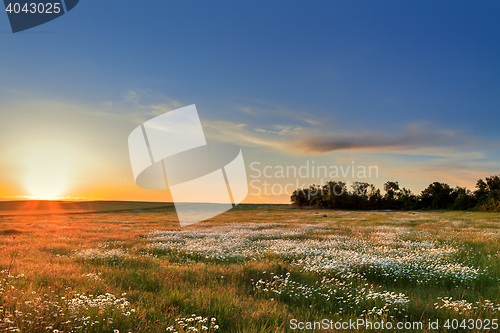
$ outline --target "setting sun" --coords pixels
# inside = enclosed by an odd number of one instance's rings
[[[27,154],[26,159],[28,171],[25,180],[25,184],[31,195],[38,199],[51,200],[58,199],[66,189],[68,181],[68,173],[70,168],[70,164],[67,153],[68,149],[57,145],[45,145],[43,146],[31,147],[31,151]]]
[[[26,180],[26,184],[28,188],[34,196],[38,199],[52,200],[57,198],[65,188],[67,182],[64,176],[59,175],[55,172],[35,171],[27,176]]]

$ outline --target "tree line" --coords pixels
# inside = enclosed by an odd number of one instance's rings
[[[500,212],[500,176],[491,176],[477,180],[474,191],[461,187],[450,187],[447,183],[433,182],[419,194],[414,194],[410,190],[400,186],[398,182],[389,181],[384,184],[384,194],[372,184],[361,182],[354,182],[349,189],[346,183],[339,181],[330,181],[322,185],[313,184],[307,188],[294,190],[290,199],[292,205],[300,207],[312,207],[334,209],[363,210],[408,210],[425,209],[472,210],[496,212]]]

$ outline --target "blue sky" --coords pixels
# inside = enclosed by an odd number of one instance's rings
[[[500,3],[493,1],[470,2],[456,1],[165,1],[82,1],[74,10],[58,19],[25,32],[11,34],[6,13],[0,16],[0,115],[2,119],[0,148],[9,159],[16,154],[7,148],[32,142],[66,141],[86,157],[86,180],[105,178],[106,170],[121,170],[109,186],[122,182],[131,194],[128,198],[146,198],[128,176],[126,136],[139,122],[161,111],[196,103],[208,136],[238,142],[246,151],[246,162],[258,161],[276,165],[294,163],[298,165],[311,158],[322,164],[342,164],[355,159],[357,164],[379,164],[382,178],[371,181],[380,187],[386,180],[396,180],[418,193],[430,181],[443,181],[451,184],[472,187],[476,178],[499,173],[500,124]],[[24,195],[22,187],[16,187],[15,163],[3,161],[4,181],[13,185],[0,196]],[[78,196],[77,189],[86,194],[83,184],[67,195]],[[111,198],[115,193],[103,191],[103,198]]]

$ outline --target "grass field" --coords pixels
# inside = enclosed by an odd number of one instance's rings
[[[167,204],[115,203],[76,204],[41,203],[40,207],[0,204],[0,332],[183,332],[193,331],[220,332],[292,332],[291,323],[305,325],[327,319],[333,323],[359,320],[411,324],[422,321],[423,329],[400,330],[407,332],[439,332],[483,331],[496,332],[493,319],[500,319],[500,214],[460,212],[367,212],[302,210],[281,206],[242,205],[216,218],[180,229],[172,206]],[[362,327],[341,331],[392,331]],[[429,329],[428,324],[439,319],[439,329]]]

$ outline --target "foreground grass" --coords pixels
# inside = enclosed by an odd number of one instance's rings
[[[244,205],[209,221],[183,228],[178,227],[174,213],[167,209],[80,214],[4,216],[0,219],[0,331],[43,332],[163,332],[196,327],[200,330],[226,332],[290,332],[290,320],[315,322],[326,318],[335,322],[362,319],[374,321],[409,322],[422,321],[424,330],[403,330],[407,332],[483,331],[459,327],[447,329],[443,326],[447,319],[500,319],[500,258],[500,214],[461,212],[366,212],[298,210],[282,206],[260,206]],[[428,322],[440,321],[439,330],[428,329]],[[362,328],[347,331],[373,331]]]

